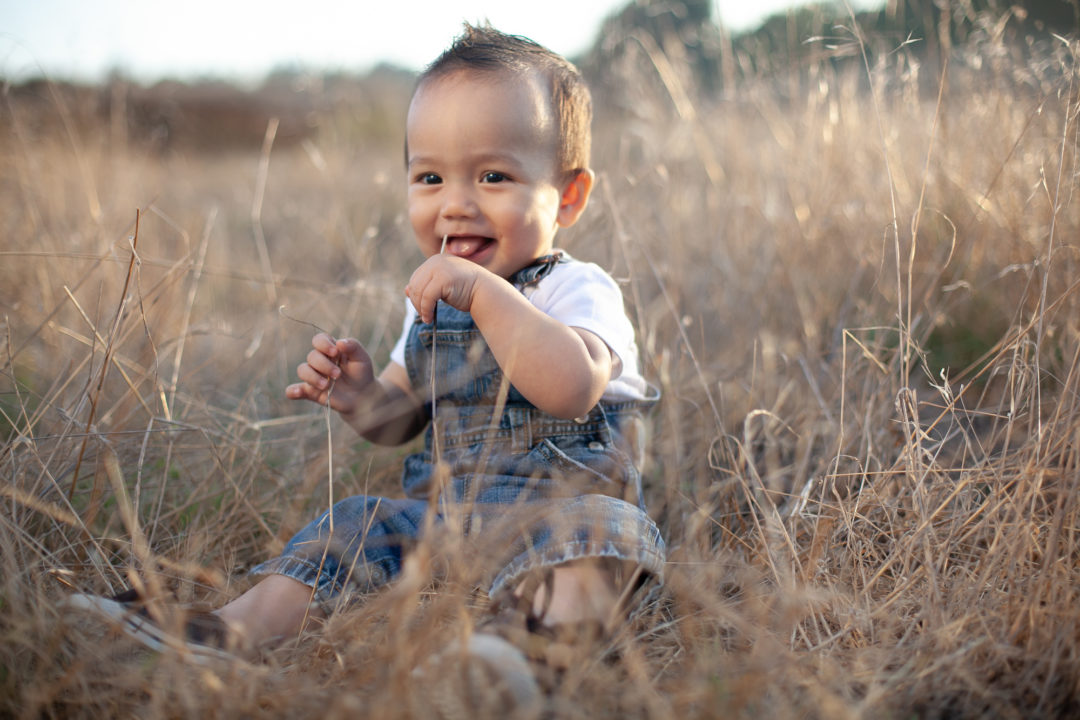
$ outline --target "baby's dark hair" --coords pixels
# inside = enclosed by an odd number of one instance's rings
[[[466,23],[463,33],[454,40],[453,44],[426,68],[418,79],[417,88],[429,81],[441,78],[462,70],[493,73],[508,72],[515,73],[538,72],[547,82],[552,110],[558,124],[558,140],[557,161],[560,174],[568,178],[589,167],[592,110],[590,93],[578,69],[563,57],[527,38],[500,32],[487,23],[477,26]]]

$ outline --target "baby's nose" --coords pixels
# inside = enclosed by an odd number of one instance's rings
[[[448,184],[443,194],[442,215],[447,217],[472,216],[476,214],[476,202],[471,189],[455,183],[456,184]]]

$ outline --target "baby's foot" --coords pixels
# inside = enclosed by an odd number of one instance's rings
[[[213,612],[188,608],[164,607],[161,613],[152,613],[146,600],[136,590],[132,589],[109,598],[87,594],[74,594],[63,603],[69,609],[89,612],[107,619],[146,647],[157,652],[172,650],[188,654],[196,662],[203,663],[215,660],[233,660],[238,657],[233,653],[240,648],[239,636],[231,631],[224,621]]]

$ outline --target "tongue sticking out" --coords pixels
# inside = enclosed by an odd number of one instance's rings
[[[476,252],[487,242],[486,239],[473,237],[466,237],[462,238],[450,238],[447,243],[446,247],[447,251],[453,255],[461,257],[466,257]]]

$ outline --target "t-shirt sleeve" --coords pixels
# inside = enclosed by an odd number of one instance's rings
[[[404,368],[406,367],[405,356],[405,346],[409,333],[417,315],[415,309],[410,301],[406,298],[405,302],[406,308],[402,331],[395,345],[391,351],[390,360]]]
[[[630,368],[636,372],[637,361],[633,327],[625,311],[622,293],[615,281],[596,264],[581,262],[572,262],[558,267],[526,295],[537,308],[568,326],[584,329],[598,336],[620,360],[623,370]]]

